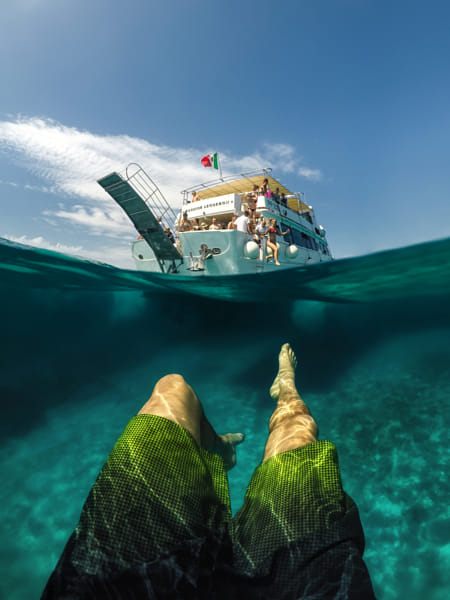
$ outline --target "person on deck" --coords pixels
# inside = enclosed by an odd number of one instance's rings
[[[169,226],[166,226],[165,228],[165,232],[167,236],[173,245],[174,243],[175,245],[175,239],[173,234]]]
[[[267,227],[265,218],[263,217],[262,216],[259,223],[256,227],[256,235],[257,233],[259,240],[260,244],[264,236],[267,231]]]
[[[272,249],[273,257],[275,261],[275,264],[279,266],[280,264],[278,260],[278,251],[277,238],[276,240],[277,235],[285,236],[291,229],[288,229],[282,233],[277,225],[276,219],[270,219],[270,225],[265,235],[269,236],[268,237],[267,246]],[[266,256],[266,262],[269,260],[270,256]]]
[[[239,231],[241,231],[245,233],[250,233],[249,228],[249,211],[245,210],[243,214],[238,217],[235,222],[236,228]]]
[[[253,191],[246,194],[245,198],[247,202],[247,206],[250,214],[250,218],[253,218],[255,215],[257,207],[258,189],[258,185],[254,185],[253,187]]]
[[[228,230],[235,230],[237,229],[236,224],[236,220],[238,216],[235,214],[234,214],[228,224],[227,227]]]
[[[219,230],[222,228],[220,224],[218,222],[217,224],[217,219],[214,217],[213,216],[211,225],[209,226],[209,230]]]
[[[273,193],[273,198],[278,204],[280,201],[280,197],[281,199],[279,188],[277,187],[274,194]]]
[[[296,357],[289,344],[283,344],[278,359],[278,371],[269,392],[276,405],[269,422],[269,432],[262,461],[253,474],[241,509],[232,519],[226,471],[236,465],[236,446],[245,441],[242,433],[217,434],[207,419],[200,401],[191,387],[180,374],[167,375],[157,382],[149,399],[124,430],[101,471],[84,505],[79,522],[44,590],[42,600],[67,599],[71,600],[188,598],[228,600],[232,598],[261,599],[322,599],[371,600],[375,598],[367,569],[363,560],[364,536],[356,505],[343,490],[335,445],[328,441],[318,441],[318,427],[295,385]]]
[[[188,214],[189,213],[185,212],[183,213],[183,217],[181,220],[179,225],[178,230],[182,232],[185,231],[191,231],[192,229],[192,224],[190,220],[188,218]]]
[[[259,188],[259,194],[265,196],[269,188],[268,187],[268,178],[264,178],[263,182]]]

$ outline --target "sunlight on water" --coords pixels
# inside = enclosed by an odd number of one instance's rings
[[[444,277],[450,263],[449,240],[391,252],[392,264],[402,265],[402,274],[394,278],[383,254],[324,265],[312,273],[303,273],[295,285],[319,296],[363,300],[377,289],[377,302],[362,304],[335,304],[307,301],[283,302],[279,305],[224,303],[179,294],[161,295],[151,291],[153,285],[136,274],[12,245],[0,245],[0,263],[10,267],[17,261],[18,271],[1,269],[2,349],[0,388],[3,410],[0,502],[5,514],[0,525],[1,552],[0,595],[12,600],[38,597],[76,522],[87,493],[118,435],[147,399],[157,379],[168,372],[181,372],[196,390],[214,427],[220,431],[244,431],[248,437],[239,450],[237,467],[229,473],[233,510],[238,510],[247,484],[262,455],[272,403],[268,391],[276,369],[276,359],[281,343],[289,340],[299,357],[298,386],[319,425],[321,438],[334,440],[338,449],[344,486],[358,504],[366,536],[366,559],[378,598],[392,600],[399,598],[437,600],[445,597],[450,584],[448,449],[450,374],[448,368],[450,353],[449,279]],[[405,290],[419,290],[418,281],[424,294],[405,299]]]

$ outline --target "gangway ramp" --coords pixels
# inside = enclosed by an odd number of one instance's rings
[[[126,213],[139,233],[145,240],[151,248],[157,260],[162,272],[177,272],[177,266],[183,262],[182,257],[164,231],[163,226],[169,226],[174,232],[176,215],[156,185],[138,164],[138,170],[129,175],[130,164],[124,177],[116,171],[98,180],[98,182],[105,190]]]

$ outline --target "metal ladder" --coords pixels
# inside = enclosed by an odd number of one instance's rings
[[[178,271],[177,267],[183,262],[183,258],[171,242],[164,231],[164,226],[169,226],[174,233],[175,229],[176,214],[167,202],[157,186],[139,165],[132,163],[127,167],[124,177],[115,171],[97,181],[126,213],[139,233],[151,247],[162,272],[171,273]],[[137,170],[131,173],[131,167],[137,167]]]
[[[175,232],[176,222],[176,214],[158,187],[146,172],[136,163],[130,163],[126,169],[126,179],[143,199],[149,208],[155,215],[161,219],[162,227],[169,226],[172,232]],[[130,167],[137,167],[136,171],[130,174]]]

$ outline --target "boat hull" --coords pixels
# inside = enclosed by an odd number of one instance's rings
[[[178,261],[176,274],[191,277],[209,277],[260,274],[283,270],[296,268],[307,265],[330,261],[331,257],[319,251],[307,248],[297,247],[293,250],[290,244],[279,241],[279,259],[280,265],[276,265],[264,239],[258,248],[250,235],[236,230],[223,230],[221,231],[201,231],[179,232],[179,239],[182,250],[183,260]],[[132,246],[132,255],[138,270],[153,272],[161,272],[160,265],[151,248],[144,240],[136,240]]]

